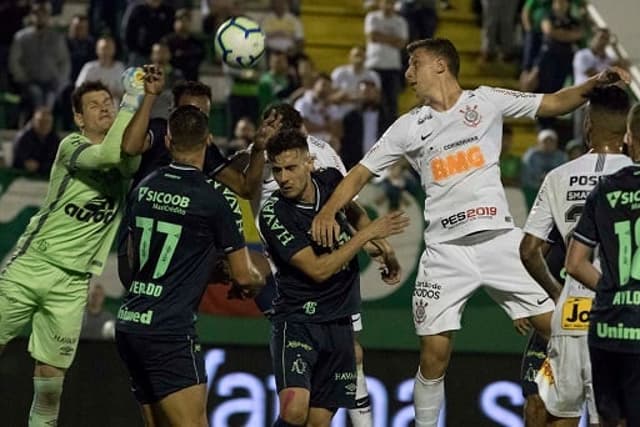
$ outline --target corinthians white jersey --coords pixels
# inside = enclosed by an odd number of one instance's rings
[[[566,242],[579,219],[586,199],[601,177],[611,174],[633,163],[630,158],[621,154],[602,154],[588,153],[549,172],[543,182],[524,228],[525,232],[541,239],[546,239],[555,224],[563,238]],[[552,335],[586,335],[588,331],[588,316],[595,293],[567,274],[565,284],[552,317]],[[599,269],[597,261],[595,266]]]
[[[447,111],[439,112],[428,106],[418,107],[397,119],[360,162],[375,175],[379,175],[388,167],[404,156],[420,175],[422,186],[426,194],[424,216],[426,225],[425,242],[435,243],[453,240],[477,231],[514,228],[500,177],[499,162],[502,140],[503,117],[535,117],[543,95],[482,86],[475,90],[463,92],[454,106]]]
[[[308,134],[307,139],[310,154],[314,159],[314,165],[316,169],[333,168],[338,169],[344,175],[346,175],[346,169],[341,159],[335,150],[328,143]],[[261,208],[274,191],[279,188],[273,177],[271,164],[266,158],[263,173],[263,182],[259,208]]]

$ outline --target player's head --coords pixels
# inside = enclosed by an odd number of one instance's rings
[[[208,118],[198,107],[191,105],[184,105],[175,109],[169,116],[167,134],[165,138],[166,145],[174,159],[178,160],[186,158],[195,159],[200,159],[200,155],[204,160],[204,153],[207,145],[211,137],[208,126]]]
[[[358,68],[363,67],[365,60],[365,49],[362,45],[357,45],[352,47],[349,54],[349,60],[350,64]]]
[[[460,67],[460,62],[459,55],[456,48],[450,40],[441,38],[434,38],[420,40],[410,43],[406,48],[409,55],[409,65],[406,71],[405,76],[409,84],[414,87],[419,98],[424,98],[428,93],[429,89],[443,79],[448,78],[457,79]]]
[[[205,115],[209,116],[212,100],[212,95],[211,88],[203,83],[196,81],[182,81],[175,84],[172,90],[173,96],[173,105],[176,107],[186,105],[191,105],[200,109]]]
[[[640,104],[635,104],[630,110],[627,117],[627,121],[625,138],[625,142],[628,146],[628,151],[631,158],[636,162],[640,161]]]
[[[303,120],[300,114],[292,105],[284,103],[270,104],[265,110],[263,114],[263,120],[267,118],[273,112],[281,117],[281,130],[289,130],[293,129],[303,131]]]
[[[113,123],[115,118],[115,107],[112,96],[108,88],[102,83],[98,81],[87,81],[76,88],[73,92],[71,98],[75,124],[85,133],[102,134],[106,134]]]
[[[586,96],[589,101],[585,121],[585,137],[590,147],[594,148],[614,144],[621,149],[626,128],[626,117],[631,105],[629,97],[626,91],[620,87],[615,85],[597,87],[590,91]]]
[[[266,150],[268,158],[271,163],[273,176],[280,189],[281,194],[286,198],[291,199],[300,199],[305,195],[305,191],[309,190],[311,181],[311,173],[313,169],[313,160],[310,155],[306,138],[304,134],[298,130],[293,129],[289,129],[278,132],[267,144]]]
[[[609,29],[600,27],[594,33],[589,45],[592,50],[599,53],[604,51],[610,40],[610,33]]]

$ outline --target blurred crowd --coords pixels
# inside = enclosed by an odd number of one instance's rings
[[[227,123],[215,140],[228,157],[248,146],[264,108],[274,102],[289,102],[300,112],[309,133],[332,144],[348,168],[356,164],[398,115],[398,98],[404,87],[404,71],[407,60],[403,48],[409,40],[432,37],[437,31],[442,10],[465,7],[476,13],[483,38],[478,50],[478,66],[491,70],[492,65],[505,64],[516,70],[521,90],[550,93],[573,81],[579,83],[609,65],[627,65],[619,59],[616,37],[606,28],[595,28],[587,18],[585,0],[471,0],[454,3],[435,0],[367,0],[363,2],[365,46],[353,45],[342,65],[327,73],[318,71],[311,57],[305,53],[305,34],[300,15],[301,0],[264,0],[264,10],[246,10],[246,2],[235,0],[88,0],[85,13],[74,15],[67,24],[54,19],[64,6],[64,0],[4,0],[0,7],[0,73],[1,128],[17,129],[11,155],[4,155],[7,165],[47,177],[61,134],[75,129],[69,93],[86,80],[100,80],[111,89],[116,100],[123,94],[119,76],[127,66],[151,63],[161,66],[167,77],[166,92],[155,105],[152,117],[166,117],[171,107],[171,87],[179,80],[199,80],[203,74],[223,74],[229,90],[222,104]],[[505,184],[520,186],[530,202],[546,173],[573,153],[586,151],[582,128],[583,110],[573,114],[573,126],[568,132],[555,121],[540,121],[538,139],[521,159],[510,152],[512,128],[505,128],[503,173]],[[267,54],[256,69],[234,69],[221,64],[212,49],[215,31],[228,17],[245,14],[258,17],[266,38]],[[415,179],[406,165],[400,165],[394,176],[384,178],[384,188],[393,207],[403,202],[394,195]],[[14,108],[6,107],[15,98]]]

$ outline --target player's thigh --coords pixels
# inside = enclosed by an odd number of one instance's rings
[[[467,246],[441,243],[428,245],[421,257],[412,297],[412,307],[414,324],[417,335],[421,336],[437,334],[441,332],[460,329],[462,313],[466,302],[480,285],[480,276],[473,258],[473,250],[471,246]]]
[[[140,404],[140,411],[143,419],[144,427],[160,427],[160,423],[156,421],[156,417],[154,414],[152,406],[149,404]]]
[[[324,408],[319,408],[311,407],[309,411],[309,416],[307,422],[307,427],[328,427],[331,425],[331,421],[335,412],[332,410]]]
[[[515,228],[509,231],[481,244],[475,246],[478,263],[481,269],[482,282],[489,296],[500,305],[512,319],[527,318],[553,312],[554,307],[553,301],[543,289],[528,273],[520,260],[518,247],[522,236],[522,230]],[[539,324],[534,325],[538,331],[543,326]],[[550,313],[548,316],[548,321],[550,321]]]
[[[278,392],[287,388],[301,388],[311,391],[312,372],[318,359],[318,353],[316,336],[319,335],[319,326],[309,323],[285,321],[272,321],[270,348],[273,369]]]
[[[20,333],[23,328],[29,321],[37,308],[41,289],[37,285],[47,278],[41,274],[49,272],[45,266],[39,264],[25,254],[12,260],[0,273],[0,345],[4,345]]]
[[[192,427],[207,427],[206,412],[206,384],[198,384],[177,391],[170,394],[165,397],[158,402],[152,405],[156,413],[160,413],[163,421],[169,426]]]
[[[89,282],[89,275],[56,269],[55,274],[52,272],[50,277],[52,281],[50,289],[33,318],[33,329],[29,343],[29,351],[34,359],[57,367],[68,368],[72,363],[77,347],[86,305]]]
[[[584,377],[585,365],[583,353],[587,351],[586,346],[586,337],[562,336],[555,336],[550,339],[548,349],[548,355],[536,379],[540,396],[544,402],[548,412],[555,417],[564,418],[573,418],[581,416],[586,398],[587,379]]]
[[[357,384],[356,362],[353,341],[353,333],[350,321],[348,318],[341,321],[324,324],[319,328],[320,332],[317,337],[320,349],[319,357],[312,374],[310,406],[314,408],[323,408],[334,411],[338,408],[354,409],[356,405],[355,401]]]
[[[597,410],[600,417],[600,421],[602,425],[611,425],[615,426],[619,420],[623,417],[624,403],[625,395],[620,385],[626,375],[619,353],[617,353],[591,346],[590,345],[589,350],[591,365],[593,387]]]

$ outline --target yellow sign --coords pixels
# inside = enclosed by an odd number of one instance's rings
[[[573,297],[567,299],[563,305],[562,314],[562,328],[568,330],[587,330],[589,325],[589,318],[592,305],[592,298],[586,297]]]

